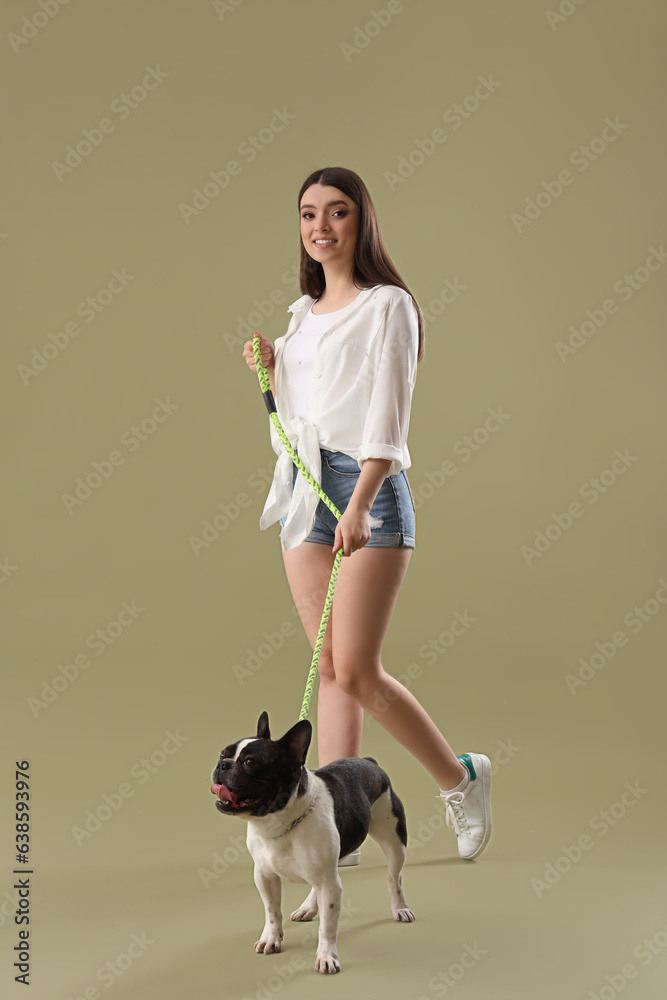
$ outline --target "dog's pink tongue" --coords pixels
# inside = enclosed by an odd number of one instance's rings
[[[232,802],[233,805],[238,801],[238,794],[231,792],[226,786],[218,784],[213,784],[211,787],[211,792],[216,795],[218,799]]]

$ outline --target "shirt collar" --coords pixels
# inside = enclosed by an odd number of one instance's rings
[[[288,306],[287,310],[298,316],[299,314],[307,312],[311,305],[316,299],[308,294],[304,294]],[[382,286],[380,285],[375,285],[368,288],[365,288],[360,291],[355,301],[355,305],[360,305],[369,295]]]

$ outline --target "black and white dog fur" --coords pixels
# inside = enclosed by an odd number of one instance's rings
[[[298,722],[276,742],[270,739],[268,714],[264,711],[259,717],[256,737],[242,739],[225,747],[210,777],[217,791],[216,806],[221,813],[244,817],[247,821],[247,845],[254,862],[254,879],[265,906],[265,924],[254,950],[266,954],[280,952],[283,935],[281,904],[281,879],[311,884],[311,891],[300,907],[290,915],[293,921],[308,921],[321,912],[315,968],[319,973],[336,973],[341,969],[336,948],[342,898],[342,884],[338,869],[338,860],[358,848],[369,833],[381,847],[387,861],[391,911],[395,921],[412,922],[415,918],[403,894],[401,872],[406,856],[407,832],[404,808],[387,775],[374,758],[342,758],[313,771],[304,766],[312,735],[312,724],[305,719]]]

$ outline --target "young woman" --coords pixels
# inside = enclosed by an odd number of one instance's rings
[[[491,763],[484,754],[464,753],[459,758],[411,692],[384,670],[380,657],[384,638],[415,544],[415,510],[405,469],[411,465],[407,437],[416,368],[424,353],[423,314],[398,274],[386,250],[373,204],[363,180],[350,169],[330,167],[311,172],[299,190],[301,297],[288,307],[293,314],[286,334],[273,344],[261,336],[261,358],[269,373],[280,422],[302,461],[341,513],[339,522],[295,467],[271,423],[271,440],[278,459],[259,527],[263,529],[280,520],[284,564],[291,591],[308,640],[314,648],[336,551],[343,549],[329,621],[319,661],[318,722],[318,767],[344,756],[360,756],[364,709],[422,763],[438,784],[446,809],[447,825],[456,831],[460,856],[476,858],[488,843],[491,831]],[[256,371],[251,340],[242,353],[252,371]],[[359,864],[358,850],[339,864]]]

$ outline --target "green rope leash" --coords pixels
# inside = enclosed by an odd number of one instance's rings
[[[260,338],[256,333],[253,339],[253,351],[260,387],[271,419],[280,438],[293,462],[301,473],[339,521],[341,517],[341,513],[327,496],[302,462],[292,447],[283,429],[278,417],[267,370],[262,364],[260,349]],[[314,648],[312,661],[306,684],[299,721],[308,717],[311,697],[314,686],[318,663],[329,617],[340,562],[343,556],[343,551],[341,547],[336,554],[318,634]]]

